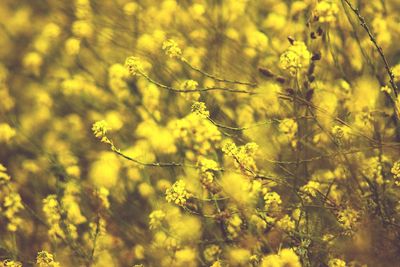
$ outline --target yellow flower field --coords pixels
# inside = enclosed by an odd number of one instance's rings
[[[202,267],[248,266],[275,267],[400,267],[400,0],[70,0],[1,0],[0,5],[0,195],[0,266],[83,267]]]

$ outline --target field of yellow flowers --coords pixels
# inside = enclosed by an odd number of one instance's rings
[[[275,267],[400,267],[400,0],[40,0],[0,0],[0,266],[82,267],[202,267],[248,266]]]

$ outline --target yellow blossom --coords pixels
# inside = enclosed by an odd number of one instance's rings
[[[205,103],[201,102],[195,102],[192,106],[191,108],[193,113],[194,113],[199,116],[203,118],[207,118],[211,115],[210,114],[206,107]]]
[[[298,41],[294,41],[292,45],[280,56],[280,67],[285,70],[289,70],[292,75],[294,75],[300,71],[308,67],[311,58],[311,54],[308,50],[304,42]]]
[[[318,3],[314,11],[316,17],[317,15],[319,21],[323,23],[330,23],[336,21],[338,12],[339,12],[339,8],[336,2],[336,0],[323,0],[319,2]]]
[[[182,56],[182,52],[178,45],[174,40],[171,39],[165,40],[162,45],[162,49],[164,50],[166,55],[167,55],[171,58],[175,58],[175,57],[180,59]]]
[[[46,251],[42,251],[40,252],[39,252],[36,259],[36,263],[38,266],[39,267],[58,267],[61,265],[56,261],[54,260],[54,256],[50,253]]]
[[[345,267],[347,266],[345,261],[342,260],[337,258],[335,258],[330,260],[329,261],[328,266],[331,267]]]
[[[292,249],[282,249],[278,254],[274,254],[263,257],[262,263],[261,266],[264,267],[301,267],[300,259]]]
[[[188,199],[191,195],[186,189],[186,185],[184,181],[183,180],[179,180],[173,184],[172,187],[166,190],[166,198],[167,202],[172,202],[180,206],[185,206],[186,203]]]
[[[135,57],[131,56],[133,57],[128,57],[125,62],[125,66],[128,70],[131,75],[134,76],[137,74],[141,74],[143,71],[143,66],[141,60],[137,57]]]
[[[151,212],[149,216],[150,222],[149,220],[149,225],[150,229],[155,229],[159,228],[162,224],[162,222],[164,219],[166,215],[162,210],[156,210],[152,212]]]

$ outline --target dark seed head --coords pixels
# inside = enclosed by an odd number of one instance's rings
[[[311,62],[311,63],[308,69],[307,75],[309,76],[313,74],[315,69],[315,65],[314,62]]]
[[[321,27],[318,27],[317,32],[317,33],[320,37],[323,33],[323,31]]]
[[[312,40],[313,39],[316,39],[317,37],[315,32],[311,32],[310,36]]]
[[[279,75],[276,79],[276,81],[282,84],[283,84],[287,81],[286,80],[284,77],[280,76]]]
[[[314,89],[311,89],[307,91],[306,94],[305,98],[308,102],[309,101],[311,100],[314,93]]]
[[[321,59],[321,54],[319,52],[315,53],[312,57],[311,60],[316,61]]]
[[[269,69],[261,67],[258,68],[258,69],[260,73],[261,74],[266,77],[269,78],[276,76],[269,70]]]

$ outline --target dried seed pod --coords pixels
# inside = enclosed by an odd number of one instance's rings
[[[322,36],[323,32],[323,29],[320,27],[318,27],[317,32],[318,35],[321,36]]]
[[[276,77],[276,81],[282,84],[283,84],[287,81],[286,80],[284,77],[280,76],[277,76],[279,77]]]
[[[294,95],[295,94],[295,90],[291,88],[285,88],[285,92],[286,91],[288,95]]]
[[[320,60],[321,58],[321,53],[319,52],[315,53],[311,58],[311,60],[316,61]]]
[[[311,32],[310,35],[311,39],[316,39],[317,37],[315,32]]]
[[[314,89],[311,89],[307,91],[305,97],[306,100],[309,101],[311,100],[314,94]]]
[[[269,78],[271,78],[275,76],[269,69],[261,67],[258,68],[258,69],[260,73],[261,74],[266,77]]]
[[[310,66],[309,67],[307,72],[307,76],[309,76],[313,74],[315,69],[315,65],[314,62],[311,62]]]

